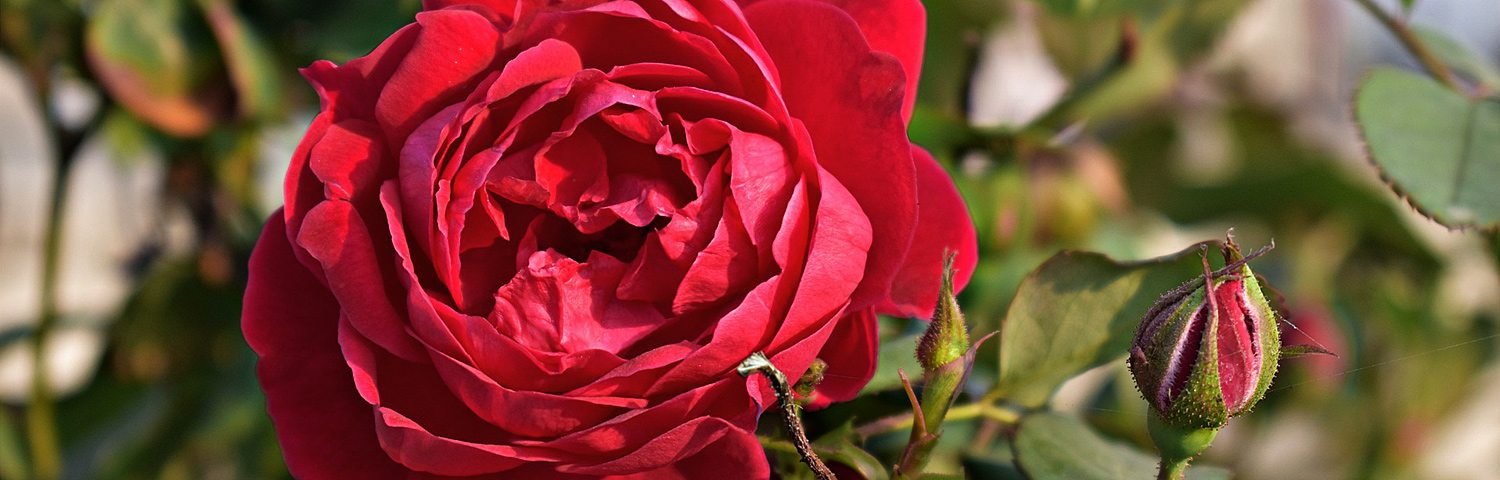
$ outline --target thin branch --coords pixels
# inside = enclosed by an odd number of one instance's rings
[[[1407,51],[1413,55],[1434,78],[1449,88],[1465,95],[1470,95],[1460,85],[1455,76],[1445,63],[1434,53],[1404,21],[1395,17],[1375,4],[1373,0],[1354,0],[1394,35]]]
[[[792,389],[785,375],[777,369],[762,352],[756,352],[742,362],[736,370],[744,377],[757,373],[764,375],[769,381],[777,396],[784,423],[803,462],[809,466],[818,480],[837,480],[836,476],[821,460],[815,453],[802,425]]]

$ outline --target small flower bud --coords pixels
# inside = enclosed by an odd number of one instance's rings
[[[929,326],[917,345],[916,356],[926,372],[933,372],[947,364],[963,357],[970,347],[966,324],[954,294],[953,275],[954,255],[948,255],[945,260],[944,271],[936,310]]]
[[[824,375],[828,366],[827,362],[820,358],[815,358],[807,370],[793,386],[793,390],[798,396],[805,397],[812,395],[816,386],[824,380]]]
[[[1281,347],[1277,316],[1268,301],[1261,284],[1246,262],[1268,249],[1262,250],[1243,258],[1232,240],[1223,248],[1229,266],[1217,272],[1210,271],[1205,255],[1203,277],[1192,280],[1162,297],[1146,314],[1137,330],[1128,363],[1139,390],[1165,423],[1181,428],[1215,428],[1223,426],[1229,418],[1250,410],[1266,392],[1276,372]]]

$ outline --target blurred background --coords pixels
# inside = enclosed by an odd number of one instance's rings
[[[1278,245],[1256,267],[1285,296],[1294,342],[1320,344],[1340,355],[1285,362],[1274,388],[1255,413],[1232,422],[1202,462],[1230,468],[1240,479],[1500,479],[1500,275],[1500,234],[1449,230],[1418,215],[1385,187],[1367,160],[1350,112],[1354,86],[1373,64],[1420,69],[1385,28],[1354,0],[930,0],[926,59],[911,137],[950,167],[979,228],[982,262],[962,300],[973,331],[994,332],[1024,274],[1061,248],[1102,251],[1118,259],[1142,259],[1170,253],[1233,228],[1242,246]],[[321,58],[341,63],[369,51],[421,9],[418,0],[0,0],[0,479],[26,479],[37,454],[60,459],[62,479],[254,479],[287,477],[238,322],[248,257],[265,217],[281,204],[281,181],[293,149],[318,109],[317,97],[295,70]],[[1500,58],[1500,3],[1493,0],[1376,1],[1420,28],[1430,41],[1493,66]],[[1121,361],[1074,378],[1052,400],[1053,409],[1076,412],[1113,440],[1148,447],[1143,409]],[[979,478],[1007,478],[1007,454],[982,424],[951,424],[943,463]],[[899,410],[902,397],[882,394],[810,415],[813,430]],[[33,452],[28,445],[37,419],[54,418],[57,452]],[[981,354],[969,389],[982,393],[996,365],[994,343]],[[912,323],[891,319],[888,344],[909,343]],[[905,440],[873,437],[869,450],[889,457]],[[915,360],[893,347],[881,375]]]

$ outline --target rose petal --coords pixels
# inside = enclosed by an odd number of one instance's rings
[[[721,472],[712,476],[716,478],[765,478],[769,475],[767,462],[762,458],[756,458],[761,449],[754,435],[723,419],[714,417],[701,417],[689,421],[653,439],[638,450],[618,459],[597,465],[583,467],[565,466],[558,469],[563,472],[601,475],[628,474],[666,467],[704,451],[710,446],[716,446],[714,452],[723,455],[717,458],[706,458],[707,462],[696,462],[694,473],[705,474],[705,463],[717,463],[721,470],[725,464],[747,469],[732,473]],[[728,459],[737,459],[745,463],[723,463]]]
[[[888,54],[871,51],[853,18],[835,6],[811,0],[766,0],[748,7],[744,13],[778,67],[785,100],[792,115],[804,122],[820,165],[829,171],[851,192],[869,218],[874,235],[863,281],[854,296],[853,309],[861,309],[885,298],[912,240],[917,215],[914,165],[901,113],[906,77],[899,60]]]
[[[920,204],[918,232],[901,271],[892,287],[889,300],[882,303],[879,309],[881,313],[922,318],[931,318],[937,299],[941,280],[944,251],[955,253],[955,290],[961,290],[966,285],[978,260],[977,237],[965,203],[948,174],[926,151],[914,146],[912,150],[917,163]]]
[[[871,49],[893,55],[900,61],[906,74],[907,81],[902,109],[902,121],[909,121],[915,100],[919,75],[921,71],[926,22],[926,12],[920,0],[822,0],[843,10],[857,22]],[[747,7],[763,0],[742,0],[740,5]]]
[[[336,65],[328,61],[318,61],[300,71],[319,94],[322,111],[338,119],[349,118],[372,119],[381,90],[412,47],[423,27],[412,23],[395,32],[368,55],[350,61],[343,65]]]
[[[583,264],[549,249],[531,256],[529,266],[521,271],[496,293],[496,308],[491,317],[502,334],[516,339],[536,350],[569,352],[596,349],[614,352],[626,348],[664,322],[661,313],[648,303],[617,299],[614,294],[628,265],[596,251]]]
[[[248,343],[258,354],[257,372],[290,474],[299,478],[402,478],[405,470],[384,454],[376,440],[371,407],[360,399],[337,344],[338,304],[331,293],[295,258],[280,211],[270,217],[251,257],[242,326]]]
[[[806,263],[796,276],[786,275],[798,279],[797,288],[790,307],[767,350],[772,352],[780,350],[828,324],[834,323],[834,313],[846,307],[865,270],[866,253],[871,251],[871,220],[864,216],[852,196],[825,171],[819,171],[822,196],[817,206]]]
[[[782,279],[778,276],[769,279],[757,286],[736,305],[729,313],[718,316],[713,325],[712,336],[708,344],[689,355],[680,363],[661,377],[645,395],[653,398],[665,392],[679,392],[701,385],[706,378],[712,378],[730,371],[752,353],[767,342],[773,333],[770,316],[786,307],[777,304],[776,295]]]
[[[727,201],[722,219],[711,242],[696,257],[679,285],[672,309],[673,313],[677,314],[704,309],[710,305],[745,291],[757,282],[758,262],[756,250],[740,221],[738,209],[733,201]]]
[[[366,121],[351,119],[333,124],[317,141],[309,155],[309,167],[322,183],[325,198],[331,200],[353,200],[357,194],[364,199],[378,192],[380,178],[394,172],[394,165],[388,164],[384,148],[379,142],[381,138],[378,127]]]
[[[397,311],[386,291],[383,270],[376,259],[375,248],[361,216],[350,203],[343,201],[324,201],[309,211],[301,229],[297,234],[297,243],[301,246],[322,265],[329,289],[344,309],[341,313],[351,318],[354,326],[365,336],[392,353],[409,360],[425,359],[426,355],[418,344],[407,332],[407,322]]]
[[[846,315],[839,320],[836,328],[818,356],[828,364],[823,381],[816,386],[816,396],[805,408],[812,410],[820,409],[832,403],[852,400],[874,375],[879,344],[877,316],[869,309]]]
[[[424,120],[468,94],[495,61],[495,50],[499,43],[499,33],[494,24],[478,13],[460,9],[418,13],[416,19],[421,28],[411,48],[401,59],[401,63],[380,91],[375,110],[376,117],[392,141],[392,149],[399,148],[406,137]]]

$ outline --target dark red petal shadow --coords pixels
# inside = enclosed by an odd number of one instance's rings
[[[401,478],[408,472],[383,453],[375,437],[372,409],[356,393],[350,370],[342,356],[337,339],[339,307],[331,293],[296,260],[289,242],[283,215],[278,211],[270,217],[251,257],[242,327],[247,341],[260,357],[257,371],[290,473],[300,479],[366,478],[370,479]]]

